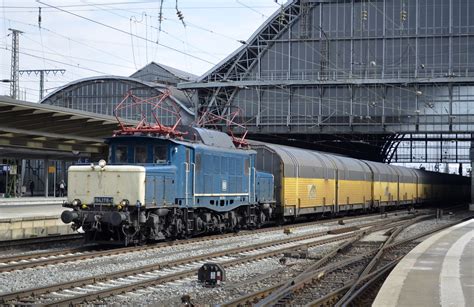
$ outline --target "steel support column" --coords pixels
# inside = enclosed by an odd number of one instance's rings
[[[474,168],[474,142],[471,142],[470,155],[471,164],[471,202],[469,207],[471,211],[474,211],[474,171],[473,172]],[[474,138],[474,134],[473,135],[472,133],[471,138]]]
[[[47,197],[49,196],[49,174],[48,170],[49,166],[49,159],[45,159],[43,160],[44,166],[44,184],[45,190],[44,194],[46,198]]]

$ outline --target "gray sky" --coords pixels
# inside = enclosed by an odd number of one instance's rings
[[[11,44],[10,27],[24,32],[20,37],[20,69],[67,69],[64,75],[50,75],[46,77],[46,95],[59,86],[81,78],[106,74],[128,76],[151,61],[155,61],[199,75],[207,71],[241,45],[237,40],[246,40],[281,5],[272,0],[178,0],[178,7],[184,16],[185,28],[177,16],[175,6],[177,0],[163,0],[163,19],[160,32],[159,12],[160,0],[149,1],[105,0],[39,0],[43,3],[32,0],[0,0],[1,9],[0,14],[0,79],[10,79]],[[38,101],[39,77],[23,75],[20,79],[20,98],[32,101]],[[9,83],[0,83],[0,95],[9,95]],[[38,24],[39,7],[41,7],[41,29]]]

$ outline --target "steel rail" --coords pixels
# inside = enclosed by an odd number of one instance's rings
[[[221,305],[226,306],[260,305],[270,305],[276,302],[282,297],[292,291],[299,289],[306,284],[309,284],[320,279],[333,270],[348,265],[354,261],[360,261],[359,257],[355,257],[344,261],[340,261],[311,272],[304,276],[300,275],[299,280],[289,288],[286,288],[284,292],[280,290],[287,282],[283,282],[238,298]],[[386,245],[384,244],[383,250],[386,251],[392,250],[411,242],[462,222],[473,217],[467,217],[435,228],[430,230],[407,238],[397,242],[390,242]],[[353,280],[336,291],[338,293],[344,291],[338,298],[342,297],[345,292],[350,289],[357,280]],[[265,298],[273,294],[273,292],[279,290],[281,291],[281,293],[272,297],[272,300],[265,300],[265,304],[261,304]],[[379,252],[375,250],[363,255],[365,256],[374,256]],[[364,276],[360,281],[365,281],[369,276],[373,276],[373,272]],[[334,305],[337,301],[332,300],[328,305]],[[316,304],[316,306],[329,306],[322,304],[320,305]],[[330,253],[334,255],[334,250]],[[359,293],[358,289],[355,293]]]
[[[51,257],[63,257],[69,255],[67,254],[92,252],[99,247],[97,246],[86,246],[82,247],[68,249],[64,249],[59,251],[46,251],[28,254],[12,255],[8,256],[0,257],[0,263],[7,265],[2,270],[2,265],[0,264],[0,273],[5,271],[9,271],[9,267],[8,263],[13,262],[18,262],[28,260]],[[12,267],[13,267],[17,264],[13,264]]]
[[[127,277],[171,267],[207,260],[218,257],[233,255],[245,252],[301,241],[312,239],[327,235],[327,231],[320,232],[282,239],[271,242],[261,243],[243,247],[239,247],[222,251],[176,260],[141,267],[73,281],[64,283],[37,288],[24,290],[0,295],[0,303],[6,303],[28,297],[36,297],[42,294],[60,290],[75,288],[115,279]],[[95,299],[99,299],[103,297],[126,292],[130,289],[141,288],[154,284],[161,283],[186,277],[191,276],[197,272],[197,268],[183,272],[178,273],[128,285],[115,287],[100,291],[78,297],[70,298],[59,301],[55,301],[52,305],[74,304],[86,300]],[[359,230],[351,233],[336,235],[332,235],[332,237],[311,242],[302,243],[272,251],[265,252],[224,263],[224,266],[230,266],[279,255],[284,252],[294,250],[301,246],[316,246],[348,239],[366,232],[368,230]],[[386,220],[378,221],[368,223],[363,227],[371,227],[370,230],[375,231],[405,222],[405,217],[400,220],[396,220],[388,224]]]
[[[345,307],[351,302],[357,299],[364,291],[371,284],[379,280],[386,271],[382,273],[381,270],[390,268],[391,270],[403,257],[402,255],[382,268],[364,276],[360,279],[356,279],[345,285],[334,292],[321,299],[322,301],[317,300],[307,305],[308,306],[325,306],[324,303],[330,303],[331,306],[341,305]],[[391,243],[390,242],[382,248],[382,252],[386,252],[397,248],[413,241],[447,228],[451,227],[473,217],[465,218],[443,225],[422,233],[410,237],[402,241]],[[351,289],[355,289],[359,284],[363,284],[346,298],[345,293]],[[369,285],[365,285],[366,281]],[[380,251],[376,253],[379,254]],[[373,262],[371,261],[369,265]]]
[[[371,271],[377,264],[382,257],[385,252],[385,248],[394,241],[397,236],[403,231],[403,229],[408,227],[426,218],[421,216],[421,218],[416,219],[407,222],[403,225],[397,227],[379,248],[377,253],[371,261],[367,265],[364,269],[359,275],[357,279],[350,288],[339,301],[334,307],[341,307],[344,303],[346,299],[350,297],[358,285]]]
[[[236,233],[229,233],[217,235],[192,238],[185,240],[169,241],[143,246],[133,246],[85,252],[86,251],[75,251],[75,254],[69,255],[72,251],[68,250],[66,252],[60,251],[38,253],[38,257],[34,254],[23,255],[7,257],[8,262],[14,261],[15,263],[0,266],[0,273],[10,271],[49,265],[68,262],[122,254],[157,249],[165,247],[181,245],[217,240],[225,238],[243,236],[280,230],[285,228],[281,226],[270,228],[264,228],[255,230]],[[321,224],[323,221],[310,222],[296,225],[294,228],[298,228]],[[406,216],[389,218],[391,222],[413,218],[414,217],[413,216]],[[360,225],[360,227],[369,227],[381,222],[379,220],[370,222]],[[21,260],[35,259],[30,261],[23,261]]]
[[[171,261],[164,262],[157,264],[153,264],[137,268],[110,273],[94,277],[82,279],[54,285],[19,291],[0,295],[0,302],[5,303],[15,299],[19,299],[30,296],[35,296],[53,291],[91,284],[117,278],[120,278],[161,269],[168,267],[197,262],[208,259],[223,256],[256,250],[273,246],[280,245],[317,238],[326,235],[325,231],[312,234],[304,235],[297,237],[292,237],[271,242],[250,245],[245,247],[239,247],[213,253],[207,254]],[[335,241],[347,239],[354,235],[354,233],[350,233],[332,237],[327,239],[315,241],[319,244],[324,244]],[[294,249],[294,247],[284,249]],[[307,245],[311,243],[303,243]],[[278,251],[281,255],[281,250]]]
[[[322,306],[334,306],[340,299],[350,288],[357,280],[352,281],[347,283],[342,287],[332,292],[305,305],[305,307]],[[360,281],[364,282],[367,287],[375,282],[379,281],[395,267],[402,257],[400,259],[396,259],[377,270],[363,277]],[[363,292],[362,287],[352,295],[359,295]]]
[[[303,272],[296,277],[290,280],[287,284],[264,299],[256,304],[257,307],[268,306],[274,305],[281,299],[288,294],[288,289],[294,285],[304,280],[304,278],[322,266],[322,264],[329,261],[329,259],[333,257],[338,254],[340,249],[336,247],[336,249],[332,251],[326,256],[312,266],[309,267]],[[372,260],[367,266],[373,266],[374,259],[378,259],[381,254],[380,252],[388,242],[391,242],[399,233],[403,228],[401,227],[406,227],[421,220],[431,217],[431,215],[427,215],[425,216],[416,217],[412,220],[402,221],[402,225],[399,226],[391,227],[396,229],[386,241],[377,249],[377,253]],[[361,235],[356,237],[353,241],[349,242],[342,247],[345,249],[352,245],[359,240],[366,234],[362,233]],[[391,224],[386,225],[390,226]],[[371,231],[373,232],[377,230]]]
[[[284,294],[288,288],[304,279],[308,274],[324,266],[334,257],[339,253],[351,247],[354,243],[362,238],[363,234],[359,234],[352,239],[338,246],[333,249],[321,259],[314,264],[310,266],[302,272],[293,278],[285,282],[280,283],[277,288],[271,287],[274,291],[269,295],[263,298],[258,304],[258,305],[262,306],[270,304],[278,300],[282,294]],[[232,306],[238,305],[238,302],[232,302],[228,304]],[[268,289],[265,289],[264,292],[268,292]]]
[[[106,297],[132,291],[139,288],[143,288],[184,278],[194,276],[197,274],[198,269],[191,269],[183,272],[176,273],[165,276],[138,282],[132,284],[110,288],[78,296],[72,298],[68,298],[48,304],[44,306],[59,306],[72,305],[102,299]],[[223,267],[227,268],[247,263],[273,257],[278,256],[287,251],[290,251],[302,246],[316,246],[334,242],[352,237],[355,234],[347,234],[334,238],[330,238],[309,243],[305,243],[298,245],[277,250],[266,252],[260,254],[248,256],[222,263]],[[206,260],[220,256],[216,255],[210,255],[213,257],[198,257],[202,260]],[[197,260],[192,262],[197,262]]]
[[[53,235],[42,237],[26,238],[22,239],[8,240],[0,241],[0,248],[14,247],[29,246],[27,245],[37,244],[52,243],[68,241],[84,239],[82,234],[68,234],[66,235]]]
[[[288,281],[284,281],[277,284],[253,293],[248,294],[235,299],[222,305],[223,306],[239,306],[251,304],[252,305],[259,303],[263,303],[263,304],[267,301],[272,301],[283,291],[290,287],[295,280],[300,280],[310,272],[320,268],[328,263],[330,259],[353,244],[357,239],[358,241],[359,236],[357,236],[351,240],[347,241],[330,251],[327,255],[322,258],[302,272],[295,277]]]
[[[193,268],[188,270],[142,281],[120,286],[117,286],[102,290],[56,301],[46,305],[57,306],[75,304],[93,300],[101,299],[112,295],[119,294],[136,289],[163,283],[195,275],[197,272],[197,268]],[[280,241],[279,243],[270,243],[258,244],[252,247],[236,248],[232,250],[218,252],[205,255],[201,255],[160,264],[141,268],[115,273],[111,276],[107,276],[107,279],[124,277],[152,271],[162,268],[168,268],[175,267],[180,265],[194,263],[205,260],[209,260],[217,257],[228,256],[272,246],[277,245],[281,245]],[[355,235],[354,233],[350,233],[311,242],[306,242],[292,246],[235,259],[221,263],[225,267],[229,267],[249,262],[263,259],[280,255],[286,251],[294,250],[302,246],[316,246],[347,239]],[[51,288],[57,288],[58,285],[54,285],[46,291],[57,291]],[[61,289],[70,288],[69,285],[62,285]]]
[[[342,305],[346,306],[350,304],[357,299],[361,297],[368,288],[376,283],[384,280],[395,266],[398,264],[403,257],[399,257],[398,259],[394,260],[383,267],[366,276],[361,282],[364,284],[357,290],[348,297]]]

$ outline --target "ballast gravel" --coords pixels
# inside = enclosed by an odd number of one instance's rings
[[[226,271],[226,281],[219,286],[214,288],[205,287],[197,281],[197,277],[189,278],[152,287],[103,300],[105,304],[110,305],[122,304],[130,306],[145,305],[152,306],[180,306],[182,296],[187,295],[191,298],[191,303],[197,306],[213,305],[225,303],[245,294],[251,293],[276,284],[286,279],[289,279],[305,269],[331,250],[341,243],[337,242],[308,249],[309,259],[300,259],[288,258],[286,264],[281,264],[278,258],[274,258],[266,259],[229,268]]]
[[[445,214],[442,218],[437,220],[435,218],[427,220],[421,221],[404,229],[395,239],[395,243],[402,240],[407,239],[421,233],[429,231],[441,226],[451,223],[456,220],[467,217],[472,216],[472,213],[466,212],[458,213],[453,215]],[[417,240],[417,242],[422,242],[425,238],[424,237]]]
[[[164,247],[143,251],[70,262],[60,264],[3,273],[0,274],[0,293],[8,293],[24,289],[55,284],[78,279],[100,275],[118,271],[190,257],[228,249],[287,238],[289,237],[280,230],[251,234],[207,241]],[[295,236],[351,226],[358,226],[369,221],[379,220],[381,216],[370,216],[345,221],[345,225],[339,225],[334,221],[308,226],[302,226],[294,225],[289,227],[293,228],[293,233],[288,236]],[[406,213],[398,213],[399,217]],[[387,216],[395,216],[395,213]]]

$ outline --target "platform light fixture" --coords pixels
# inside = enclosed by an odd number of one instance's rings
[[[101,169],[105,168],[106,164],[106,161],[102,159],[101,159],[98,164],[101,168]]]

